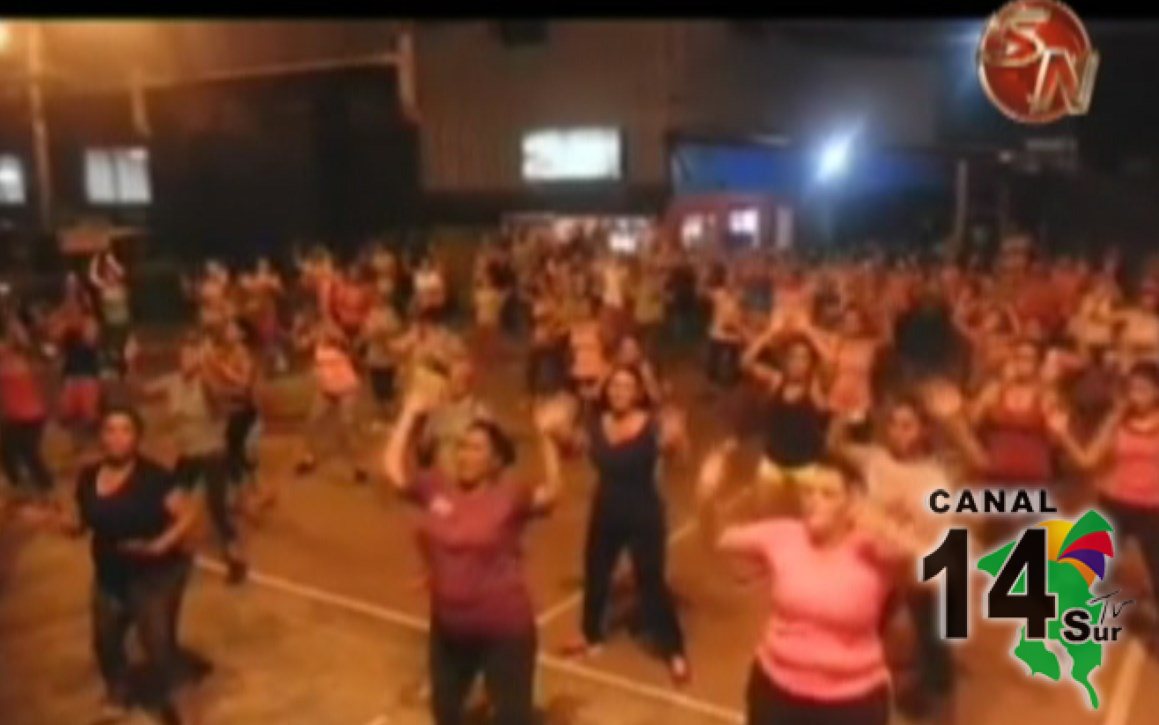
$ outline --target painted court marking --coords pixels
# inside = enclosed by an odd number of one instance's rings
[[[623,691],[729,723],[743,723],[742,713],[675,692],[649,685],[550,655],[540,654],[537,660],[542,667]],[[426,634],[430,632],[428,622],[421,618],[374,604],[289,580],[281,577],[251,570],[248,580],[265,588],[290,594],[312,601],[329,605]],[[200,569],[223,575],[226,571],[220,563],[200,557],[196,563]],[[384,715],[370,721],[376,725],[387,721]]]

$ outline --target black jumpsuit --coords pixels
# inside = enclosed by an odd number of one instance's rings
[[[607,440],[599,414],[587,417],[591,459],[598,472],[598,482],[589,522],[585,552],[585,583],[583,609],[583,635],[590,645],[604,640],[604,620],[615,564],[625,547],[630,554],[640,593],[645,627],[654,638],[662,654],[669,658],[684,654],[683,636],[665,578],[666,564],[666,526],[664,506],[658,491],[656,479],[660,454],[659,426],[653,417],[633,439],[613,444]]]

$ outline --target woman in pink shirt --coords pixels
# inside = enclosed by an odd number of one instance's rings
[[[731,439],[711,452],[702,466],[697,494],[703,530],[719,551],[756,558],[770,572],[772,613],[758,647],[747,690],[747,722],[753,725],[818,725],[885,725],[889,722],[891,686],[881,633],[881,623],[899,564],[917,545],[889,526],[872,509],[855,501],[849,478],[836,468],[822,468],[798,484],[803,517],[767,519],[748,524],[720,527],[716,502],[728,456],[737,446]],[[867,536],[862,525],[872,525],[874,536]]]
[[[1101,506],[1114,522],[1120,543],[1130,538],[1137,540],[1145,560],[1153,590],[1159,590],[1159,364],[1148,362],[1134,364],[1129,373],[1124,393],[1093,438],[1085,446],[1077,442],[1071,432],[1067,417],[1061,412],[1052,415],[1048,421],[1049,427],[1063,449],[1083,470],[1093,473],[1098,486]]]

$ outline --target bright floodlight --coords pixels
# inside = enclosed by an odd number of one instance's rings
[[[843,174],[848,166],[852,142],[852,136],[843,136],[830,141],[823,150],[818,171],[818,178],[822,181],[827,181]]]

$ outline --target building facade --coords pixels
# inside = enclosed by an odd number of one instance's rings
[[[416,45],[423,189],[436,208],[480,211],[524,207],[654,207],[663,203],[672,189],[672,155],[683,137],[746,141],[770,136],[799,145],[817,145],[828,135],[857,127],[868,144],[925,148],[936,141],[938,72],[924,61],[833,55],[768,34],[753,37],[727,22],[658,21],[638,22],[577,21],[549,23],[522,38],[507,38],[490,23],[455,23],[419,28]],[[623,140],[623,174],[615,183],[531,184],[521,175],[521,142],[535,130],[601,127],[618,129]]]
[[[275,249],[293,240],[352,240],[378,229],[453,221],[494,221],[502,212],[534,209],[661,210],[673,191],[673,154],[685,138],[735,143],[770,137],[802,146],[816,145],[828,135],[856,126],[867,144],[925,147],[936,142],[937,72],[923,61],[839,55],[772,34],[751,34],[726,21],[577,21],[515,24],[486,22],[334,22],[74,22],[41,24],[53,216],[58,225],[89,214],[147,226],[164,246],[190,256],[235,252],[243,244]],[[36,224],[39,190],[30,120],[25,32],[18,26],[0,64],[0,220],[19,226]],[[614,181],[533,183],[524,178],[524,148],[529,133],[593,127],[614,129],[621,142],[622,169]],[[397,51],[401,28],[412,27],[413,74],[384,59]]]

